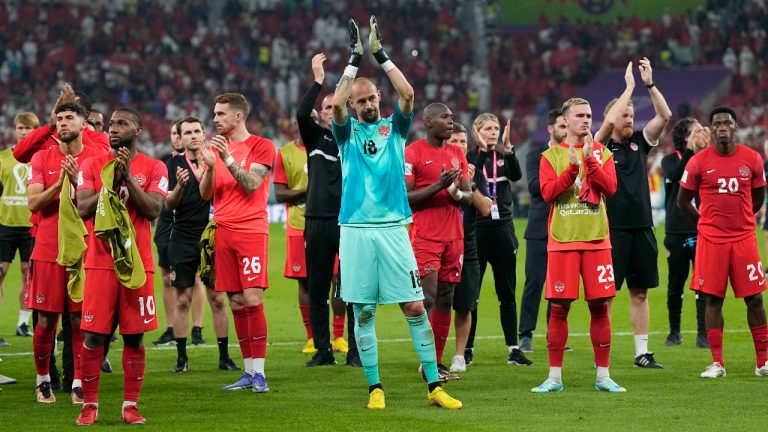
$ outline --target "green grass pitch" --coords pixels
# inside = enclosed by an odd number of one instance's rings
[[[387,430],[530,431],[553,430],[654,430],[765,430],[768,379],[754,376],[754,352],[742,302],[729,297],[725,306],[726,331],[724,350],[729,376],[718,380],[704,380],[697,375],[712,361],[708,350],[694,348],[695,328],[693,294],[686,291],[683,312],[684,343],[672,348],[662,346],[668,330],[666,304],[666,263],[663,245],[663,226],[657,230],[661,287],[650,292],[651,322],[650,348],[665,370],[646,370],[633,368],[634,348],[628,312],[628,294],[621,290],[613,305],[612,377],[629,391],[618,395],[594,392],[593,352],[588,335],[588,311],[583,301],[575,303],[569,322],[573,351],[565,355],[563,394],[535,395],[528,390],[545,380],[548,371],[544,335],[546,327],[542,311],[534,340],[533,367],[508,366],[490,273],[483,284],[475,359],[461,381],[448,383],[447,391],[464,402],[464,410],[450,413],[427,405],[426,388],[417,372],[418,361],[410,343],[408,327],[397,306],[381,307],[377,318],[381,375],[387,398],[387,409],[381,412],[366,411],[367,387],[362,370],[341,366],[307,369],[303,365],[309,357],[300,353],[305,337],[297,305],[296,283],[282,278],[285,250],[284,229],[279,225],[271,225],[269,275],[271,286],[264,298],[270,333],[266,367],[270,394],[254,394],[249,391],[223,392],[220,387],[235,381],[238,373],[217,371],[217,352],[208,309],[203,333],[209,345],[189,348],[190,373],[174,375],[175,347],[156,348],[150,343],[160,335],[160,330],[147,335],[147,371],[139,405],[150,430]],[[56,405],[35,404],[33,391],[35,379],[31,339],[13,336],[17,317],[18,267],[15,263],[5,284],[5,297],[0,310],[0,332],[12,345],[0,349],[0,373],[17,378],[19,384],[5,386],[0,394],[0,430],[59,430],[73,427],[80,408],[70,404],[69,396],[58,392]],[[101,375],[99,428],[125,427],[119,418],[122,392],[121,342],[116,342],[110,356],[115,372]],[[518,263],[517,297],[519,303],[524,279],[524,220],[514,221],[521,241]],[[234,327],[230,325],[231,356],[239,360]],[[163,312],[159,274],[156,285],[157,311]],[[449,364],[455,344],[450,338],[443,361]],[[761,230],[757,235],[764,253],[764,235]],[[345,356],[337,355],[342,364]]]

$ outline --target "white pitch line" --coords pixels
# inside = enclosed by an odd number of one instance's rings
[[[307,341],[291,341],[289,342],[276,342],[268,343],[269,346],[292,346],[303,345]],[[161,346],[146,346],[147,351],[152,351],[175,350],[175,345],[170,345]],[[398,343],[411,342],[411,338],[396,338],[392,339],[380,339],[378,343]],[[0,358],[5,357],[32,356],[33,352],[19,352],[15,353],[0,354]],[[208,349],[219,348],[215,344],[207,344],[202,346],[188,345],[187,348],[192,350],[201,349]],[[503,335],[493,335],[489,336],[476,336],[476,340],[480,339],[484,340],[497,339],[504,339]],[[568,337],[590,337],[589,333],[570,333]],[[633,332],[614,332],[611,336],[632,336]],[[745,333],[749,330],[742,329],[726,330],[725,334],[732,333]],[[660,332],[649,332],[649,335],[666,335],[668,332]],[[695,334],[697,331],[690,330],[680,331],[684,334]],[[122,352],[122,348],[110,349],[110,352]],[[229,344],[229,347],[239,347],[239,344]],[[537,338],[543,338],[545,335],[533,335]]]

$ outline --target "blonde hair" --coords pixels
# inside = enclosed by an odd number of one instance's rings
[[[14,127],[19,123],[25,126],[35,129],[39,127],[40,123],[39,119],[34,113],[30,112],[23,112],[15,116],[14,121]]]
[[[566,116],[571,108],[576,105],[589,105],[589,103],[586,99],[580,98],[570,98],[563,103],[561,110],[563,116]]]
[[[491,113],[483,113],[478,115],[473,122],[473,128],[476,128],[478,130],[489,120],[494,122],[500,126],[500,122],[497,116]]]
[[[610,101],[609,101],[604,110],[604,111],[603,115],[605,116],[608,112],[614,105],[617,102],[618,98],[614,98]],[[633,107],[633,103],[632,100],[628,100],[627,107]]]

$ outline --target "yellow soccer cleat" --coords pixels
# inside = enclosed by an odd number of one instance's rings
[[[429,404],[432,405],[441,407],[452,410],[461,409],[463,406],[462,402],[452,397],[441,387],[436,387],[433,391],[429,393],[428,398]]]
[[[371,410],[381,410],[385,408],[385,396],[383,390],[380,388],[375,388],[369,395],[369,400],[367,408]]]
[[[332,343],[332,350],[337,352],[348,353],[349,349],[348,344],[345,340],[344,338],[340,337],[335,339]]]
[[[314,345],[314,341],[311,337],[304,346],[301,352],[305,354],[313,354],[317,352],[317,350]]]

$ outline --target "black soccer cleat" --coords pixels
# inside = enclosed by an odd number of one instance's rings
[[[474,348],[466,348],[464,352],[465,364],[468,366],[472,364],[473,360],[474,352]]]
[[[700,348],[709,349],[710,345],[708,340],[706,334],[700,332],[697,336],[695,347]]]
[[[358,353],[356,349],[353,351],[351,348],[346,357],[345,365],[347,366],[354,367],[362,367],[362,363]]]
[[[106,357],[105,357],[102,363],[101,367],[101,371],[105,373],[112,373],[113,371],[111,364],[108,358]]]
[[[183,373],[188,372],[188,360],[184,358],[179,358],[181,359],[177,359],[177,362],[175,367],[172,372],[179,373]]]
[[[319,349],[308,362],[304,363],[306,367],[324,366],[336,365],[336,361],[332,351],[327,348],[323,349]]]
[[[534,363],[526,357],[522,351],[518,348],[515,348],[510,351],[508,359],[506,364],[515,365],[523,365],[528,366]]]
[[[30,331],[27,323],[22,323],[22,324],[18,326],[16,330],[16,334],[17,336],[26,337],[32,337],[33,335]]]
[[[668,347],[679,345],[681,344],[683,340],[682,335],[678,332],[673,332],[668,335],[668,336],[664,342],[665,346],[670,346]]]
[[[238,371],[242,369],[230,358],[228,356],[227,358],[223,358],[219,360],[219,367],[217,367],[221,370],[230,371]]]
[[[175,337],[174,337],[172,328],[167,328],[166,330],[157,340],[153,341],[154,346],[155,345],[160,345],[175,344]]]
[[[206,342],[203,337],[202,334],[202,327],[193,327],[192,332],[191,344],[194,345],[204,345]]]
[[[662,369],[663,365],[657,363],[654,357],[654,353],[651,352],[635,357],[634,362],[634,366],[640,368]]]

